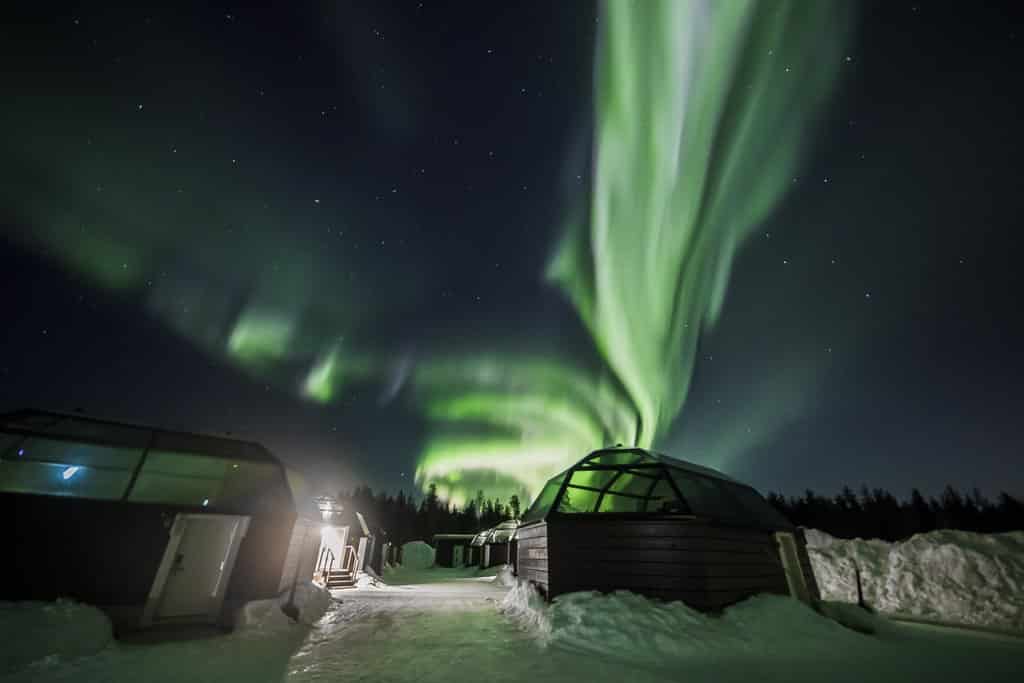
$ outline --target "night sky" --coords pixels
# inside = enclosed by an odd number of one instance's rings
[[[0,276],[8,322],[0,356],[0,409],[49,408],[260,440],[328,491],[357,484],[411,490],[418,465],[458,443],[507,463],[491,482],[497,493],[511,491],[507,472],[536,453],[534,434],[575,424],[582,457],[591,425],[567,405],[614,388],[588,415],[621,409],[623,388],[565,289],[544,275],[578,207],[594,203],[596,143],[595,55],[607,13],[591,2],[425,3],[290,3],[258,8],[183,3],[167,8],[38,5],[14,10],[0,28],[4,48]],[[827,55],[809,42],[795,75],[826,62],[835,68],[829,92],[798,127],[801,154],[777,200],[738,245],[721,309],[694,339],[692,384],[686,362],[657,376],[683,405],[662,427],[653,444],[669,454],[721,468],[763,490],[835,492],[844,485],[937,492],[945,483],[1024,495],[1021,291],[1016,238],[1022,218],[1018,9],[1014,4],[878,2],[845,14]],[[790,70],[766,51],[744,56],[751,69]],[[604,438],[632,419],[621,411],[603,422]],[[649,331],[624,320],[617,334],[642,335]],[[722,199],[731,208],[752,201],[745,192]]]

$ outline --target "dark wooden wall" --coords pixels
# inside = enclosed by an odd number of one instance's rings
[[[517,531],[517,556],[516,567],[517,577],[523,580],[531,582],[535,585],[546,595],[548,591],[548,551],[547,522],[541,521],[519,527]]]
[[[788,586],[772,532],[728,527],[687,519],[632,519],[607,515],[568,515],[549,519],[544,523],[521,527],[518,536],[518,571],[521,578],[535,582],[551,598],[563,593],[591,590],[606,592],[624,590],[666,600],[681,600],[698,609],[716,610],[758,593],[788,594]],[[801,563],[807,558],[803,550]]]
[[[167,544],[173,519],[178,512],[208,512],[158,504],[144,504],[25,494],[0,494],[0,518],[4,519],[3,544],[10,551],[4,558],[0,588],[0,600],[53,600],[64,596],[102,608],[137,607],[144,605]],[[297,515],[293,513],[273,517],[251,516],[248,532],[241,545],[226,593],[226,604],[235,605],[248,601],[276,596],[290,535]],[[138,610],[113,609],[111,616],[127,614],[137,615]]]
[[[452,567],[454,550],[455,545],[465,543],[452,539],[438,539],[434,541],[436,545],[435,560],[435,565],[443,567]]]
[[[507,564],[509,560],[509,542],[504,543],[486,544],[490,549],[489,553],[482,553],[481,556],[481,568],[488,568],[500,565]],[[486,565],[482,562],[485,554],[487,555],[488,561]]]

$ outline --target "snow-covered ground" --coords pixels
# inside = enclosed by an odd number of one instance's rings
[[[746,601],[717,616],[704,615],[678,603],[664,604],[626,593],[608,595],[572,594],[546,605],[527,587],[506,588],[507,572],[483,577],[471,570],[405,569],[386,572],[384,583],[334,593],[326,614],[313,625],[282,623],[271,615],[231,634],[197,640],[138,645],[104,641],[99,651],[44,655],[46,648],[60,648],[53,639],[37,651],[32,664],[22,659],[3,681],[203,681],[256,683],[286,681],[404,681],[449,683],[454,680],[553,682],[755,681],[929,681],[1018,681],[1024,668],[1024,641],[989,638],[967,633],[925,631],[854,611],[879,634],[867,635],[850,630],[788,598],[764,596]],[[0,608],[0,642],[5,651],[17,626],[43,607],[37,604]]]
[[[893,543],[878,540],[836,539],[818,530],[805,530],[809,553],[823,600],[856,602],[855,566],[859,568],[865,601],[879,611],[935,620],[1024,631],[1024,532],[985,534],[945,530],[916,535],[903,542]]]

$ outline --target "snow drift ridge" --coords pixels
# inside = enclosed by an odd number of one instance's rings
[[[990,534],[945,530],[916,535],[905,541],[894,543],[873,539],[837,539],[821,531],[810,529],[805,531],[811,561],[823,600],[857,602],[855,566],[859,568],[865,601],[879,611],[935,620],[1024,631],[1024,531]]]

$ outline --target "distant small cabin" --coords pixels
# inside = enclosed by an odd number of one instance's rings
[[[476,534],[471,540],[469,550],[466,561],[466,566],[481,566],[483,561],[484,547],[491,530],[487,529]]]
[[[435,564],[441,567],[456,568],[465,566],[468,558],[470,545],[475,536],[474,534],[436,534],[433,538],[433,545],[435,549]]]
[[[369,572],[381,577],[390,544],[384,542],[385,532],[371,523],[361,512],[342,505],[331,496],[320,496],[316,500],[323,519],[320,534],[321,538],[314,576],[317,582],[332,590],[356,587],[360,573]]]
[[[810,604],[820,599],[801,531],[782,516],[756,490],[714,470],[637,448],[612,448],[595,451],[549,481],[525,514],[516,534],[518,576],[537,585],[548,598],[575,591],[629,591],[664,600],[680,600],[700,610],[717,610],[760,592],[791,595]]]
[[[312,580],[321,540],[321,516],[300,477],[257,443],[46,412],[24,411],[0,416],[0,513],[7,522],[3,529],[8,564],[17,566],[0,585],[0,600],[46,600],[67,597],[99,607],[109,614],[118,633],[161,624],[203,623],[229,625],[236,609],[246,602],[286,595],[295,583]]]
[[[519,524],[519,520],[508,520],[487,531],[484,540],[480,564],[479,566],[484,569],[510,563],[510,542]]]

